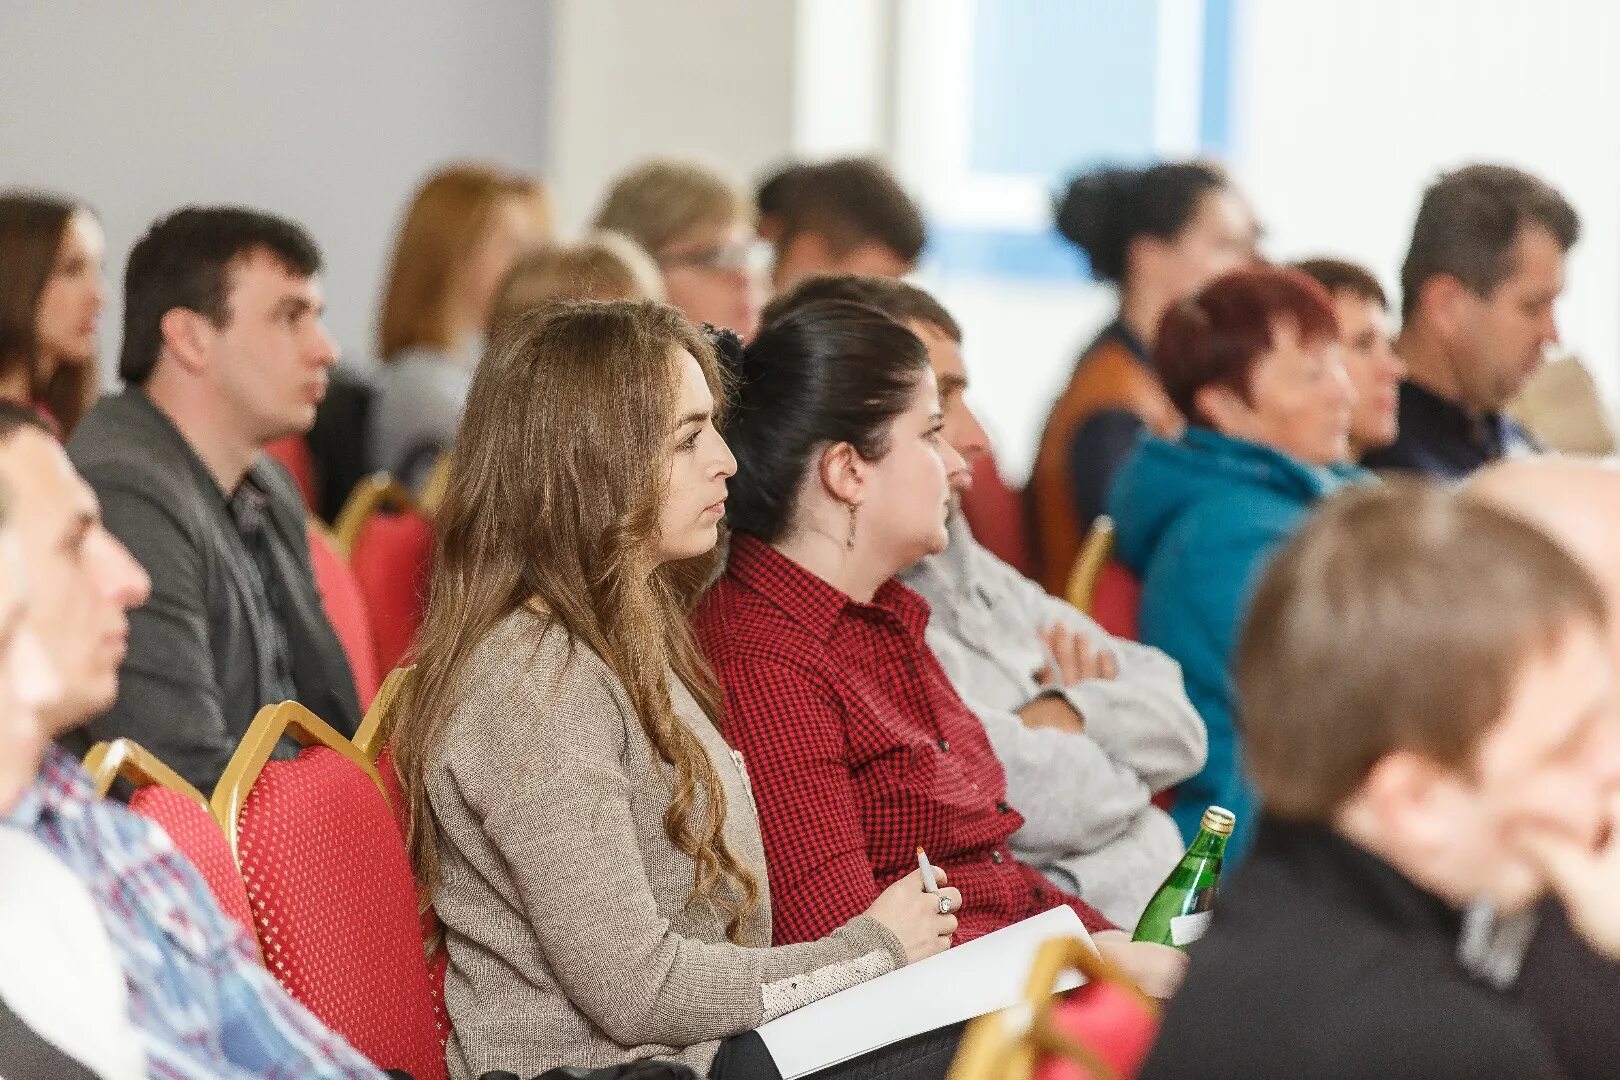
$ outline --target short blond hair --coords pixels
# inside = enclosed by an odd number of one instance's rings
[[[602,232],[570,245],[556,245],[541,249],[519,260],[499,287],[491,314],[491,331],[513,317],[546,304],[563,301],[664,300],[664,290],[658,269],[646,252],[621,234]]]
[[[651,160],[627,171],[614,182],[590,225],[592,229],[622,232],[656,258],[667,245],[694,229],[707,226],[722,227],[753,221],[752,201],[741,185],[714,169],[692,160]]]

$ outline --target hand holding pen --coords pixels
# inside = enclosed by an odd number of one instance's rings
[[[900,940],[909,964],[948,949],[957,926],[956,912],[960,911],[962,900],[959,891],[945,886],[947,876],[943,868],[933,867],[919,849],[919,869],[889,885],[866,912],[888,928]]]

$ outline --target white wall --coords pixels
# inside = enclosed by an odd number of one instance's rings
[[[402,204],[427,170],[446,159],[477,155],[535,171],[545,166],[550,62],[549,6],[517,0],[390,0],[388,4],[295,0],[259,5],[146,0],[138,4],[53,0],[0,4],[0,187],[21,184],[57,189],[86,199],[99,210],[109,234],[109,277],[116,293],[127,248],[156,215],[187,202],[243,202],[290,215],[308,225],[326,254],[329,325],[350,356],[368,357],[378,282]],[[115,359],[119,304],[115,296],[103,324],[103,362]]]
[[[626,167],[650,156],[691,156],[728,170],[745,183],[790,152],[794,113],[796,4],[787,0],[556,0],[553,6],[556,55],[551,118],[551,169],[561,221],[567,229],[578,229],[594,211],[607,184]]]
[[[1237,171],[1269,228],[1268,253],[1281,259],[1332,252],[1368,263],[1393,294],[1421,191],[1439,171],[1472,160],[1496,161],[1523,167],[1559,187],[1582,215],[1585,234],[1569,260],[1569,286],[1560,308],[1564,344],[1584,360],[1612,401],[1620,392],[1620,64],[1620,4],[1570,0],[1481,4],[1474,0],[1362,0],[1350,6],[1279,0],[1244,0],[1240,19]]]

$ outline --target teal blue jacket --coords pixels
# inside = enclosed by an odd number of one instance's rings
[[[1147,438],[1121,466],[1111,493],[1109,512],[1115,521],[1117,558],[1141,580],[1140,638],[1143,643],[1158,647],[1180,663],[1189,696],[1208,729],[1208,760],[1202,772],[1179,786],[1171,813],[1189,844],[1206,807],[1219,804],[1235,813],[1238,822],[1227,848],[1227,866],[1243,857],[1260,809],[1243,769],[1241,743],[1232,720],[1235,696],[1231,662],[1249,595],[1270,557],[1304,520],[1313,504],[1347,484],[1371,478],[1365,471],[1350,465],[1327,468],[1304,464],[1268,447],[1228,437],[1203,427],[1192,427],[1177,441]]]

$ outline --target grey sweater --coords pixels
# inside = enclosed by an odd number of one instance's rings
[[[981,720],[1007,775],[1008,801],[1025,816],[1025,824],[1008,842],[1015,854],[1122,926],[1133,926],[1153,893],[1185,848],[1171,818],[1150,803],[1153,793],[1187,778],[1202,768],[1207,750],[1206,728],[1185,694],[1179,666],[1158,650],[1112,637],[1093,621],[995,557],[974,539],[959,513],[949,522],[950,546],[946,552],[922,560],[900,576],[933,607],[926,638],[963,699]],[[1112,652],[1120,667],[1116,679],[1083,681],[1061,692],[1086,722],[1083,734],[1025,727],[1017,712],[1048,691],[1036,683],[1034,673],[1047,662],[1038,630],[1060,622]]]
[[[529,1077],[559,1065],[603,1067],[651,1056],[673,1057],[706,1072],[721,1039],[905,963],[899,940],[876,920],[862,915],[820,941],[771,949],[770,905],[763,848],[751,793],[741,764],[680,682],[670,679],[676,710],[705,746],[725,789],[727,843],[760,883],[761,903],[742,928],[741,946],[726,940],[724,914],[711,903],[690,900],[696,868],[667,838],[662,821],[672,795],[672,772],[655,754],[621,684],[596,653],[530,612],[518,611],[505,619],[476,650],[465,676],[466,689],[428,772],[428,791],[438,835],[442,875],[433,900],[446,929],[450,963],[444,996],[455,1029],[447,1051],[451,1076],[463,1080],[499,1068]]]

